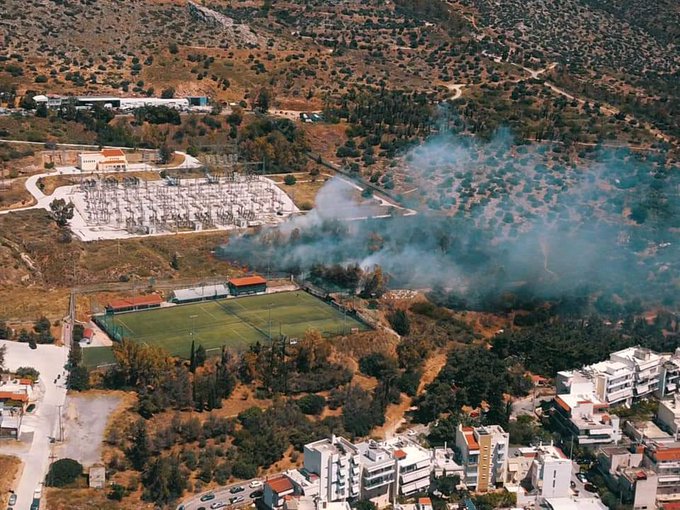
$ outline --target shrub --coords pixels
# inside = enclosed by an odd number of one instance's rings
[[[83,473],[83,466],[78,462],[72,459],[66,458],[56,461],[51,465],[47,475],[47,485],[55,487],[63,487],[72,483]]]
[[[28,378],[36,382],[39,378],[39,372],[35,368],[29,367],[19,367],[15,372],[18,377],[23,378]]]
[[[289,186],[295,185],[297,181],[296,177],[293,175],[289,174],[284,177],[284,183]]]
[[[113,500],[117,501],[121,501],[125,495],[125,487],[119,484],[114,483],[111,487],[111,491],[107,494],[107,498]]]
[[[309,415],[317,415],[322,412],[326,405],[326,399],[322,396],[314,394],[310,394],[303,397],[298,400],[297,403],[298,406],[303,413]]]

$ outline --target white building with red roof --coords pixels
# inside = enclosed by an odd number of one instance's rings
[[[127,170],[127,157],[122,149],[112,148],[114,149],[104,149],[98,152],[86,152],[78,154],[78,163],[77,167],[81,170],[90,172],[97,171],[103,172],[108,171],[123,171]]]

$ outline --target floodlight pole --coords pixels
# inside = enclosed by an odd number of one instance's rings
[[[269,338],[270,342],[272,341],[271,330],[271,309],[272,303],[269,303],[268,306],[268,315],[269,313],[268,322]]]
[[[189,317],[192,321],[192,325],[191,336],[192,341],[194,340],[195,334],[195,318],[198,316],[196,315],[192,315]]]

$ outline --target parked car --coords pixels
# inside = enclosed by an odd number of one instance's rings
[[[576,474],[577,479],[583,483],[587,483],[588,480],[587,479],[584,473],[580,472]]]
[[[250,482],[249,487],[252,488],[258,488],[263,486],[263,482],[259,480],[254,480]]]
[[[240,495],[241,496],[235,496],[231,497],[229,501],[230,501],[231,504],[239,503],[244,501],[244,496]]]
[[[17,495],[15,494],[11,494],[9,500],[9,506],[14,506],[16,503],[17,499]]]
[[[212,510],[222,508],[227,506],[227,503],[224,501],[217,501],[219,502],[214,502],[210,507]]]
[[[209,493],[200,497],[200,501],[203,502],[209,501],[215,499],[215,494],[213,493]]]
[[[589,492],[597,492],[597,486],[591,483],[585,483],[584,486],[585,490]]]
[[[256,490],[251,493],[250,496],[251,499],[255,499],[263,497],[263,491],[261,490]]]
[[[246,489],[242,486],[235,486],[237,487],[233,487],[230,489],[230,493],[235,494],[241,492],[242,492]]]

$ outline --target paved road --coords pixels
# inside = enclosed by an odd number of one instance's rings
[[[183,510],[198,510],[202,509],[209,510],[212,504],[223,501],[227,503],[227,508],[237,508],[247,506],[255,501],[251,496],[254,492],[262,490],[262,487],[251,488],[249,484],[255,480],[249,480],[236,484],[234,484],[210,491],[199,494],[185,500],[182,504],[177,507],[178,509],[183,508]],[[229,504],[229,499],[235,496],[244,496],[244,501],[233,505]],[[199,498],[207,494],[214,494],[216,498],[203,502]],[[244,487],[244,491],[232,494],[230,490],[235,487]]]
[[[16,492],[18,499],[14,508],[24,510],[30,507],[35,489],[43,480],[49,466],[50,446],[50,438],[57,438],[59,434],[59,413],[64,404],[66,395],[66,373],[64,368],[68,355],[68,348],[51,345],[40,345],[34,350],[30,349],[27,343],[22,343],[0,340],[0,345],[7,345],[6,368],[14,370],[21,366],[35,367],[41,373],[37,391],[42,392],[42,396],[36,404],[35,411],[24,416],[22,423],[22,438],[25,442],[7,441],[0,444],[0,452],[15,455],[23,461],[23,469]]]
[[[513,401],[511,405],[511,418],[515,419],[519,416],[526,415],[531,416],[535,416],[535,408],[540,406],[541,403],[545,401],[549,401],[553,399],[555,395],[538,395],[534,396],[531,394],[527,396]]]
[[[578,479],[576,475],[580,470],[580,466],[576,462],[572,462],[572,481],[573,485],[572,490],[578,490],[579,497],[596,497],[597,493],[588,492],[585,488],[585,484]]]
[[[45,195],[37,185],[37,181],[43,177],[62,175],[85,175],[89,176],[90,172],[84,173],[75,167],[59,167],[56,172],[50,172],[32,175],[25,182],[25,187],[36,200],[35,204],[30,206],[0,211],[0,215],[33,209],[42,209],[49,210],[49,205],[54,198],[64,198],[56,191],[63,189],[58,187],[52,195]],[[179,154],[184,155],[184,161],[180,166],[157,168],[156,169],[170,170],[192,168],[200,167],[202,165],[198,159],[181,152],[175,151]],[[128,170],[124,174],[132,172],[149,170],[149,165],[141,163],[128,165]],[[122,173],[115,170],[93,172],[97,174],[114,173],[118,174]]]

